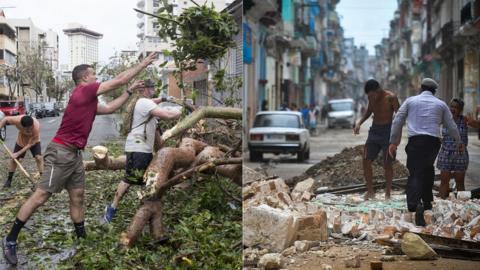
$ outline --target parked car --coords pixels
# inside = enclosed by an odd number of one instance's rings
[[[30,106],[29,111],[30,109],[30,115],[35,117],[36,118],[42,118],[46,116],[46,112],[44,104],[40,103],[31,103]]]
[[[351,128],[354,126],[356,119],[354,107],[354,100],[349,98],[345,99],[336,99],[328,101],[328,117],[327,115],[328,128],[333,128],[337,126],[343,126],[341,127]]]
[[[46,102],[45,104],[44,102],[45,116],[48,117],[52,117],[59,116],[60,114],[60,110],[59,112],[58,105],[54,102]]]
[[[1,100],[0,103],[0,111],[2,111],[5,115],[6,116],[13,116],[18,115],[25,114],[26,110],[25,109],[25,105],[24,101],[10,100]]]
[[[302,162],[310,157],[310,135],[303,122],[301,113],[292,111],[263,111],[258,113],[255,117],[253,128],[250,129],[248,139],[248,145],[251,161],[258,161],[262,159],[264,153],[275,153],[273,154],[288,153],[297,154],[297,161]]]

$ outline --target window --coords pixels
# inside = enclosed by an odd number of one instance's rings
[[[298,116],[297,115],[281,114],[261,114],[256,117],[254,123],[254,127],[282,127],[299,128],[300,126],[300,120]]]
[[[159,0],[154,0],[153,3],[153,7],[159,7]]]
[[[14,54],[7,50],[6,49],[4,53],[2,49],[2,53],[3,55],[4,54],[4,58],[6,63],[13,65],[16,63],[16,58]]]

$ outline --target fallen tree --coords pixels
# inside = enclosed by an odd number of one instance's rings
[[[238,149],[239,144],[232,146],[212,146],[199,140],[186,137],[181,139],[177,147],[164,147],[157,151],[145,173],[146,187],[144,191],[140,193],[141,204],[133,218],[126,232],[121,234],[121,243],[128,248],[133,245],[145,226],[148,224],[153,238],[158,240],[164,236],[164,227],[162,221],[162,197],[169,188],[191,177],[197,173],[207,173],[220,175],[230,179],[240,187],[242,182],[242,158],[233,156]],[[213,107],[202,107],[197,110],[170,129],[164,132],[162,136],[163,142],[176,136],[183,135],[203,118],[241,119],[241,109],[235,108]],[[108,148],[101,146],[97,146],[92,149],[94,161],[86,161],[84,165],[86,170],[116,170],[125,168],[125,156],[113,158],[108,155]]]

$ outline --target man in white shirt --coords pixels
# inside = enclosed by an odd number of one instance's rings
[[[159,99],[152,99],[154,92],[154,83],[150,80],[146,80],[142,83],[140,83],[139,90],[140,97],[135,105],[131,129],[127,137],[125,145],[126,159],[126,170],[125,177],[119,184],[112,204],[106,207],[104,218],[105,222],[110,223],[115,215],[118,204],[131,185],[145,185],[143,178],[144,173],[153,158],[155,135],[157,124],[157,119],[164,120],[171,120],[179,118],[181,114],[181,110],[171,110],[158,107],[157,104],[163,100]]]
[[[460,138],[460,135],[448,106],[442,101],[434,96],[438,85],[433,79],[425,78],[422,81],[419,95],[408,98],[401,106],[393,120],[390,139],[389,153],[393,158],[396,153],[397,147],[400,143],[403,123],[407,120],[408,134],[408,143],[405,149],[407,156],[407,167],[409,171],[406,194],[407,196],[407,207],[410,212],[416,212],[415,219],[417,226],[425,226],[423,215],[424,210],[430,210],[432,207],[433,195],[432,190],[434,179],[434,163],[441,145],[441,125],[446,126],[449,134],[454,137],[461,152],[464,146]]]

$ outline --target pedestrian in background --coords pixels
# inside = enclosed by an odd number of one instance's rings
[[[459,151],[463,151],[464,146],[461,140],[459,132],[449,108],[444,102],[434,96],[438,85],[433,79],[427,78],[422,80],[420,94],[406,99],[398,111],[393,121],[390,139],[389,153],[393,158],[396,154],[397,147],[400,143],[403,124],[407,121],[408,135],[408,143],[405,149],[407,156],[407,167],[409,174],[406,191],[408,211],[415,212],[415,221],[417,226],[425,226],[425,221],[423,215],[424,210],[428,210],[432,209],[433,194],[432,191],[434,179],[434,163],[441,145],[440,139],[441,135],[440,127],[442,124],[447,127],[448,133],[455,141]]]
[[[309,114],[308,117],[310,133],[314,135],[315,133],[316,135],[317,119],[317,115],[316,117],[317,111],[314,105],[312,104],[311,103],[310,108],[308,114]]]
[[[309,110],[308,106],[304,103],[303,103],[301,108],[300,111],[302,115],[303,121],[306,128],[308,129],[310,128],[309,117]]]
[[[268,102],[267,100],[263,100],[262,103],[261,107],[261,111],[268,111]]]

